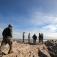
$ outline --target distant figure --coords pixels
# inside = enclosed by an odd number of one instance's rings
[[[32,37],[33,39],[33,44],[36,44],[36,41],[37,37],[35,33]]]
[[[24,43],[25,34],[24,36],[25,32],[23,32],[23,41]]]
[[[30,32],[28,35],[28,43],[30,43]]]
[[[39,33],[39,43],[43,43],[43,33]]]
[[[10,53],[12,46],[11,37],[12,39],[12,26],[9,24],[7,28],[4,29],[2,33],[3,39],[1,45],[2,47],[3,44],[7,44],[8,43],[10,47],[8,54],[9,53]]]

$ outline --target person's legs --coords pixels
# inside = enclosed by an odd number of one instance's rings
[[[6,55],[3,51],[2,53],[1,47],[2,49],[3,45],[7,45],[5,44],[7,43],[5,38],[4,37],[1,43],[0,50],[0,51],[2,55]]]
[[[33,45],[35,41],[33,38]]]
[[[39,44],[41,42],[40,38],[39,40]]]
[[[10,53],[10,52],[12,48],[12,43],[9,39],[8,41],[8,45],[9,43],[10,48],[8,53]]]
[[[42,39],[42,44],[43,42],[43,37]]]
[[[33,44],[36,44],[36,40],[34,38],[33,40]]]
[[[43,45],[43,38],[41,38],[41,42]]]
[[[1,43],[1,46],[6,44],[6,39],[3,39]]]
[[[35,45],[36,43],[36,38],[35,40]]]
[[[4,40],[2,40],[1,45],[1,47],[4,43]]]
[[[42,40],[42,45],[43,43],[43,38]]]
[[[39,42],[40,44],[41,39],[39,36]]]
[[[41,36],[39,34],[39,44],[41,41]]]

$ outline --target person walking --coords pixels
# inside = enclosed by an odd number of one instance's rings
[[[9,54],[12,48],[12,40],[11,42],[12,34],[12,26],[9,24],[7,28],[4,29],[2,33],[3,39],[1,43],[1,48],[2,46],[2,45],[6,45],[8,43],[10,47],[9,51],[8,52]]]

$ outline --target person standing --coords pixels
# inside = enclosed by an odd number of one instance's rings
[[[33,39],[33,44],[36,44],[36,41],[37,37],[35,33],[32,37]]]
[[[28,43],[30,43],[30,32],[28,35]]]
[[[43,44],[43,33],[41,33],[41,40]]]
[[[43,33],[39,33],[39,43],[43,43]]]
[[[23,41],[24,43],[25,34],[24,36],[25,32],[23,32]]]

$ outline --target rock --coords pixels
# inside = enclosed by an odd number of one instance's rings
[[[46,40],[46,45],[48,49],[51,56],[53,57],[57,57],[57,41],[55,40],[48,40],[47,42]]]
[[[47,47],[43,44],[39,46],[41,47],[39,48],[40,52],[41,53],[43,57],[45,56],[46,57],[51,57],[49,53],[48,54],[48,50]]]

